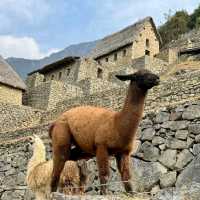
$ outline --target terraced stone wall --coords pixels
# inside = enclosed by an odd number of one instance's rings
[[[199,179],[200,168],[200,101],[186,103],[173,107],[166,107],[158,112],[153,112],[146,114],[141,124],[137,134],[137,139],[134,147],[135,151],[132,160],[133,167],[131,171],[134,190],[138,192],[148,192],[165,195],[162,191],[175,191],[183,188],[189,192],[192,184],[200,184],[200,177]],[[26,188],[24,180],[27,163],[32,154],[32,149],[27,137],[33,134],[37,134],[43,138],[47,147],[48,157],[51,157],[48,136],[48,125],[44,125],[35,128],[1,134],[0,147],[0,199],[4,200],[15,199],[31,199],[32,194]],[[98,174],[95,160],[92,159],[87,162],[90,171],[89,180],[87,186],[87,194],[99,194],[99,185]],[[110,192],[116,194],[121,194],[124,190],[120,182],[120,177],[117,171],[115,160],[110,160],[111,165],[110,169],[111,175],[109,181],[111,183],[108,187]]]

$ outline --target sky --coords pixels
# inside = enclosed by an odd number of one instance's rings
[[[4,57],[17,57],[33,59],[39,59],[61,50],[70,45],[99,39],[107,35],[117,31],[147,16],[152,16],[157,26],[165,22],[164,13],[169,13],[169,9],[173,12],[184,9],[191,13],[200,4],[200,0],[0,0],[0,54]]]

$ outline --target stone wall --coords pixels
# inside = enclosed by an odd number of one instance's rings
[[[29,75],[28,76],[26,80],[26,84],[28,89],[31,88],[36,87],[42,83],[44,82],[44,75],[37,72],[38,73],[36,73]]]
[[[151,23],[149,22],[145,22],[144,27],[142,27],[142,30],[138,31],[138,35],[133,42],[132,51],[132,59],[140,58],[141,57],[145,55],[145,50],[148,50],[150,53],[150,57],[153,58],[155,54],[158,54],[159,52],[159,42],[153,28]],[[148,42],[145,41],[148,40]]]
[[[8,103],[17,105],[21,105],[22,103],[22,90],[8,86],[0,83],[0,102]]]
[[[45,110],[52,109],[57,103],[58,102],[63,100],[66,99],[77,97],[81,97],[83,92],[81,88],[77,86],[73,85],[70,84],[70,83],[52,80],[51,81],[45,82],[35,87],[29,89],[27,93],[27,105],[32,107],[35,108]]]
[[[118,67],[121,66],[126,65],[131,63],[132,59],[132,44],[130,45],[128,45],[112,52],[97,59],[97,61],[103,68],[107,67],[108,69],[111,65],[112,66],[116,68],[120,68]],[[117,57],[115,60],[115,55],[117,55]]]
[[[0,133],[23,128],[31,126],[37,125],[40,123],[42,112],[41,110],[34,109],[30,107],[25,106],[13,105],[8,104],[4,103],[0,103]]]
[[[162,60],[157,58],[152,58],[154,59],[149,59],[149,61],[146,61],[146,63],[145,68],[153,72],[154,73],[159,75],[165,73],[166,70],[168,70],[168,63]]]
[[[26,105],[30,106],[34,108],[41,109],[47,109],[48,107],[48,103],[50,95],[51,87],[51,81],[49,82],[42,82],[42,84],[40,84],[34,87],[30,88],[28,88],[28,91],[26,93]]]
[[[53,109],[46,112],[44,114],[42,118],[42,122],[50,121],[55,119],[58,115],[64,111],[76,106],[85,105],[90,105],[104,107],[110,108],[116,110],[117,110],[121,109],[122,105],[123,105],[126,94],[126,88],[125,86],[123,87],[117,88],[110,90],[106,90],[103,92],[93,93],[95,94],[89,95],[85,95],[82,97],[73,98],[59,102],[56,105]]]
[[[75,85],[71,85],[70,83],[57,81],[51,81],[50,95],[49,96],[47,108],[49,110],[54,108],[57,103],[66,99],[76,98],[78,97],[82,97],[83,93],[82,89],[79,87]]]
[[[194,183],[200,184],[199,174],[200,172],[200,113],[200,101],[194,102],[189,102],[173,107],[164,107],[161,111],[148,113],[144,118],[137,133],[137,139],[135,145],[135,151],[132,160],[133,167],[131,171],[133,177],[132,179],[135,191],[140,192],[150,192],[164,195],[162,191],[171,189],[175,190],[184,187],[186,191]],[[31,199],[32,194],[26,188],[24,181],[27,163],[31,156],[32,150],[29,143],[28,136],[36,134],[43,138],[47,146],[48,158],[50,154],[49,142],[45,139],[48,137],[48,124],[30,129],[1,134],[0,151],[0,199],[4,200],[15,199]],[[87,162],[90,171],[89,180],[87,187],[87,194],[99,194],[99,183],[96,162],[92,159]],[[112,158],[110,161],[111,165],[110,169],[111,175],[109,179],[110,183],[108,187],[110,192],[117,194],[122,193],[124,190],[120,182],[120,177],[117,171],[115,162]]]
[[[193,71],[185,73],[181,72],[177,72],[177,75],[170,78],[164,81],[158,86],[153,88],[149,93],[146,105],[149,109],[155,109],[160,107],[163,106],[169,105],[177,102],[182,101],[189,99],[199,98],[200,96],[200,83],[199,85],[200,79],[200,71]]]
[[[67,64],[63,65],[63,66],[58,68],[54,67],[50,72],[44,73],[45,82],[46,81],[55,80],[59,81],[68,82],[75,82],[77,79],[78,71],[80,64],[80,60],[75,60],[77,61]],[[53,75],[53,80],[52,78]]]
[[[182,73],[178,74],[172,78],[165,81],[161,81],[161,84],[149,91],[146,102],[145,112],[148,112],[150,110],[159,110],[160,107],[178,103],[180,102],[186,101],[190,98],[192,100],[196,98],[200,98],[200,84],[199,86],[200,78],[200,71],[193,71],[195,72]],[[127,86],[126,84],[122,84],[115,88],[101,92],[94,93],[94,94],[70,99],[58,102],[53,109],[45,113],[43,117],[42,121],[55,119],[59,114],[66,110],[76,106],[85,105],[89,105],[100,106],[110,108],[115,110],[119,110],[122,108],[126,94]]]

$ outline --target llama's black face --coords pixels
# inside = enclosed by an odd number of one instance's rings
[[[150,89],[155,86],[159,84],[160,80],[158,76],[154,74],[147,70],[141,70],[137,72],[134,75],[135,77],[133,81],[137,84],[139,88],[146,90]]]
[[[159,84],[160,80],[158,76],[154,74],[147,70],[143,69],[144,70],[140,70],[133,74],[127,75],[116,75],[117,78],[123,81],[125,81],[130,80],[132,84],[133,83],[136,83],[138,87],[144,90],[146,90],[150,89],[155,86]]]

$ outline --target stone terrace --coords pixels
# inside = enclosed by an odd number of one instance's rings
[[[136,143],[135,153],[132,159],[132,163],[134,167],[132,171],[133,175],[133,183],[135,191],[143,193],[144,192],[156,193],[158,199],[164,199],[163,194],[167,193],[169,196],[169,191],[172,191],[171,195],[179,195],[178,190],[184,191],[190,195],[191,200],[196,200],[194,196],[200,193],[199,187],[200,181],[198,174],[200,173],[200,158],[199,154],[200,150],[200,100],[193,102],[188,102],[177,106],[164,108],[157,113],[153,112],[146,114],[139,128]],[[48,137],[48,125],[37,127],[14,132],[2,133],[0,147],[0,196],[2,200],[17,199],[23,199],[30,200],[33,194],[27,189],[24,181],[27,163],[31,156],[32,149],[29,140],[29,135],[36,134],[42,137],[47,145],[48,157],[50,157],[50,149]],[[87,188],[87,195],[96,195],[99,191],[99,185],[97,169],[95,160],[92,159],[88,161],[88,167],[91,172]],[[111,158],[111,165],[110,170],[111,174],[109,182],[111,183],[108,187],[110,192],[114,194],[121,194],[124,190],[121,183],[115,183],[121,180],[116,168],[115,162]],[[191,184],[197,184],[193,187],[199,190],[190,191]]]
[[[12,106],[5,104],[0,104],[0,110],[3,110],[0,113],[0,121],[2,125],[0,129],[0,132],[5,132],[24,128],[33,126],[37,126],[39,124],[47,123],[55,119],[61,113],[73,107],[81,105],[90,105],[106,107],[111,109],[118,110],[122,108],[126,94],[127,89],[127,85],[126,84],[120,85],[111,89],[95,93],[72,98],[55,103],[54,108],[48,111],[43,111],[30,108],[32,107],[22,106]],[[164,106],[182,103],[190,99],[191,101],[200,98],[200,70],[190,71],[186,73],[181,73],[177,72],[177,75],[171,77],[165,80],[162,80],[160,85],[154,88],[149,92],[145,107],[145,111],[146,113],[152,110],[158,110]]]

